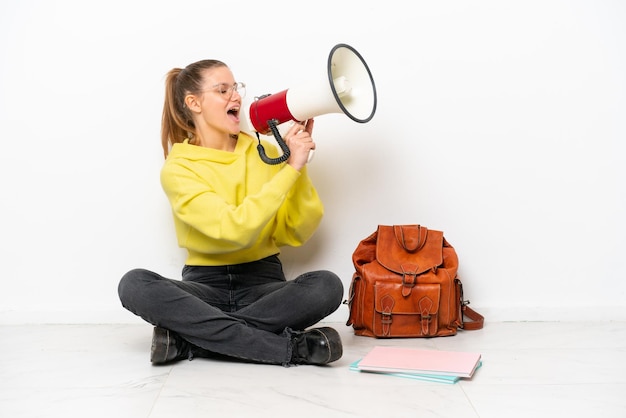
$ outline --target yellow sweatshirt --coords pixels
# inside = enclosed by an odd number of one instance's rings
[[[178,245],[188,250],[187,265],[220,265],[235,264],[253,261],[278,253],[282,245],[300,246],[310,238],[319,225],[323,214],[323,205],[304,167],[300,172],[286,164],[268,165],[261,160],[256,149],[257,140],[240,133],[234,153],[192,145],[187,142],[173,145],[161,171],[161,184],[170,202],[173,213]],[[264,144],[269,157],[277,157],[277,150],[272,145]]]

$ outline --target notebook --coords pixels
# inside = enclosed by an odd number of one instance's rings
[[[350,364],[349,369],[352,371],[385,375],[405,378],[424,381],[450,384],[454,384],[461,379],[457,376],[445,376],[430,374],[408,373],[397,373],[375,372],[368,371],[359,369],[360,359]]]
[[[403,347],[385,346],[376,346],[358,363],[358,368],[363,371],[394,373],[405,373],[463,377],[470,378],[481,362],[481,353],[427,350]]]

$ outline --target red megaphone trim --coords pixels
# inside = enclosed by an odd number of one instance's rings
[[[270,131],[268,124],[268,120],[275,120],[277,125],[295,119],[288,109],[286,98],[288,89],[277,93],[260,97],[251,104],[249,110],[250,121],[257,133],[266,134]]]

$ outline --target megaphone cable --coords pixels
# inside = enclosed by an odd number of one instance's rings
[[[277,128],[278,121],[275,119],[271,119],[266,122],[272,132],[275,139],[283,152],[282,156],[275,158],[268,157],[262,144],[258,131],[255,132],[258,142],[257,149],[261,159],[266,163],[270,165],[276,165],[286,161],[290,156],[290,151],[287,145],[282,138]],[[254,108],[257,120],[259,119],[258,112],[258,105],[257,101],[263,98],[270,96],[270,93],[259,97],[255,97],[255,104]]]

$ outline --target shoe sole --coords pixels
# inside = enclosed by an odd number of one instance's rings
[[[151,356],[150,361],[154,364],[159,364],[167,362],[169,352],[170,344],[170,338],[169,331],[165,329],[159,327],[155,327],[153,331],[153,335],[151,347]]]

